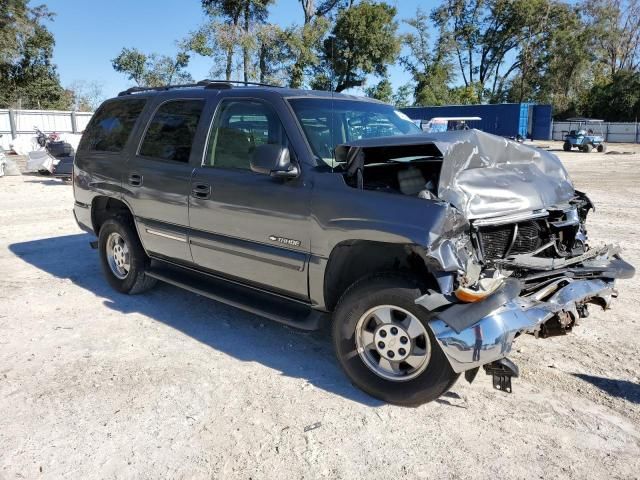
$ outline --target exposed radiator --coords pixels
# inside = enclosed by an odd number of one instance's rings
[[[545,227],[543,223],[539,221],[526,221],[515,224],[481,227],[479,230],[479,238],[483,254],[485,261],[494,260],[504,258],[507,254],[511,255],[532,252],[539,248],[543,243],[542,237]]]

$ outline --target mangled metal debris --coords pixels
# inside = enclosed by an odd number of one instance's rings
[[[346,182],[355,188],[415,196],[433,203],[430,236],[423,241],[422,254],[437,280],[437,287],[415,301],[436,315],[429,325],[455,372],[473,372],[467,377],[473,379],[477,367],[489,365],[487,372],[493,372],[496,388],[510,388],[510,382],[496,376],[512,375],[509,368],[497,363],[509,355],[514,339],[524,332],[543,337],[569,331],[579,319],[588,315],[587,304],[595,304],[607,309],[616,293],[615,280],[633,277],[635,269],[620,257],[620,248],[613,246],[590,247],[587,239],[586,218],[593,205],[585,194],[575,190],[567,172],[558,158],[551,153],[478,131],[470,130],[436,134],[399,136],[356,141],[337,147],[336,156],[344,171]]]

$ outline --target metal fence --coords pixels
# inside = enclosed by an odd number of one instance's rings
[[[601,129],[606,142],[614,143],[640,143],[640,122],[633,123],[611,122],[592,122],[580,127],[586,130],[591,129],[598,135]],[[577,123],[565,122],[554,122],[552,126],[552,140],[564,140],[564,137],[570,130],[579,128]]]
[[[0,145],[5,148],[8,148],[8,144],[20,137],[28,137],[30,138],[34,136],[34,127],[38,127],[43,132],[48,133],[55,132],[63,134],[78,134],[83,132],[93,114],[92,112],[57,111],[53,110],[6,110],[0,109]]]

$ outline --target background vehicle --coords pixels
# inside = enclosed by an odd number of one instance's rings
[[[436,117],[431,119],[427,122],[421,122],[420,126],[423,131],[431,133],[449,131],[462,130],[466,130],[473,127],[468,122],[477,122],[481,120],[482,117],[472,116],[470,117]]]
[[[510,391],[517,368],[507,358],[516,335],[528,332],[544,336],[570,330],[591,301],[607,306],[617,279],[634,274],[615,248],[589,249],[583,224],[592,205],[585,195],[575,190],[556,156],[472,129],[427,136],[405,115],[378,101],[337,94],[262,86],[234,86],[233,82],[203,81],[195,85],[128,90],[103,104],[94,115],[80,143],[74,166],[74,215],[81,228],[96,235],[101,264],[108,282],[118,291],[131,294],[143,292],[160,280],[301,329],[315,329],[331,319],[333,340],[338,361],[353,383],[373,396],[401,405],[416,405],[435,399],[450,388],[462,372],[470,382],[482,366],[500,390]],[[496,184],[505,188],[496,201]]]
[[[569,118],[570,129],[566,136],[563,147],[564,151],[569,151],[575,148],[583,152],[589,153],[595,148],[599,152],[606,152],[606,145],[602,128],[603,120],[598,119],[578,118]],[[598,125],[596,128],[592,124]],[[594,133],[594,128],[597,130]]]

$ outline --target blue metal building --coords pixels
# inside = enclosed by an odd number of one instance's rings
[[[514,137],[518,135],[528,138],[540,140],[551,140],[552,118],[551,105],[541,105],[525,103],[507,103],[499,104],[458,105],[419,107],[408,107],[400,109],[413,120],[420,120],[427,121],[436,117],[465,117],[477,116],[483,120],[467,122],[471,128],[477,128],[486,132],[507,137]]]

